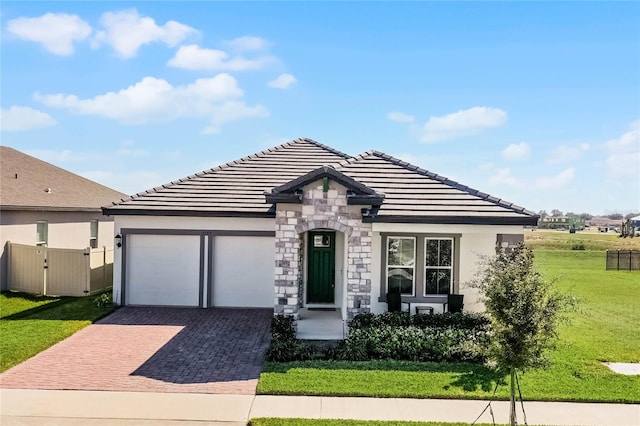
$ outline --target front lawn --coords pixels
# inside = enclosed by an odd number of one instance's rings
[[[64,297],[60,298],[37,296],[13,292],[2,292],[0,296],[0,359],[0,373],[18,364],[64,339],[97,320],[105,316],[111,311],[112,307],[97,308],[93,297],[79,298]]]
[[[562,325],[560,346],[552,354],[553,365],[547,370],[526,372],[520,381],[524,398],[530,400],[640,402],[640,376],[624,376],[611,372],[600,361],[640,362],[640,333],[636,330],[640,320],[640,311],[636,308],[640,277],[640,272],[604,271],[604,251],[584,251],[536,250],[536,261],[547,278],[562,276],[556,285],[580,298],[579,311],[573,314],[571,324]],[[258,393],[266,394],[366,396],[393,397],[491,399],[498,378],[488,369],[480,365],[455,363],[428,363],[389,361],[344,362],[330,361],[309,361],[292,363],[266,363],[258,385]],[[497,395],[499,399],[508,399],[508,386],[498,386]]]

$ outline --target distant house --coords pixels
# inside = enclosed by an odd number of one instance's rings
[[[420,305],[431,305],[441,313],[451,295],[464,295],[464,310],[482,310],[475,290],[464,284],[474,275],[479,254],[489,255],[523,241],[523,226],[537,225],[538,215],[506,201],[468,187],[375,150],[352,156],[309,139],[299,139],[147,191],[102,210],[115,218],[116,237],[121,243],[114,253],[114,301],[121,305],[174,305],[207,307],[271,307],[275,312],[299,316],[304,309],[336,310],[345,321],[362,312],[385,312],[387,292],[397,294],[412,311]]]
[[[0,289],[7,290],[7,241],[31,245],[39,245],[57,248],[113,247],[113,219],[102,214],[101,207],[126,197],[126,195],[28,155],[9,147],[0,146]]]

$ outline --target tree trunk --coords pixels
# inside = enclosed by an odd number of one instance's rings
[[[515,389],[515,378],[516,370],[512,367],[510,370],[510,409],[510,413],[509,424],[512,426],[517,426],[516,402]]]

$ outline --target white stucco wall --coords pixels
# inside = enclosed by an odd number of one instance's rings
[[[20,244],[35,245],[36,239],[37,221],[48,221],[48,247],[55,248],[67,248],[80,249],[89,247],[90,237],[90,220],[98,220],[98,247],[105,246],[109,248],[113,247],[114,224],[113,218],[105,216],[98,212],[21,211],[3,211],[0,215],[0,289],[4,290],[8,286],[6,274],[7,262],[5,250],[7,241]]]
[[[381,271],[383,259],[381,233],[447,234],[460,234],[459,261],[459,293],[465,295],[464,304],[464,310],[475,312],[484,310],[484,306],[478,299],[478,295],[475,289],[469,288],[466,284],[473,276],[477,268],[477,263],[480,255],[495,255],[497,234],[524,234],[523,226],[497,225],[447,225],[373,223],[372,264],[372,304],[371,311],[377,313],[385,312],[387,308],[386,303],[378,302],[380,296],[381,280],[384,280]],[[413,307],[417,304],[412,304],[412,312],[416,311]],[[442,307],[435,306],[436,311]]]

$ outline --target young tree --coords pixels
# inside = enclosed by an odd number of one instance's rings
[[[557,328],[567,308],[574,306],[574,299],[555,290],[551,282],[546,281],[535,267],[533,250],[521,244],[509,252],[499,252],[495,257],[482,257],[480,271],[470,284],[480,290],[488,313],[492,321],[492,336],[488,349],[489,358],[494,361],[499,371],[506,375],[510,375],[511,395],[510,424],[517,425],[517,418],[515,408],[515,388],[516,374],[534,368],[545,367],[549,361],[547,357],[548,351],[554,348],[557,337]]]

